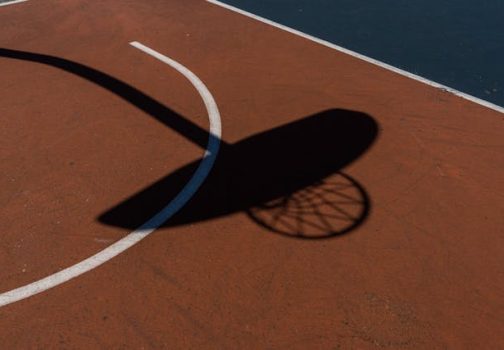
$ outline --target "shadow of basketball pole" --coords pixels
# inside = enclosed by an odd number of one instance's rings
[[[363,113],[339,109],[328,110],[252,136],[233,144],[221,142],[221,150],[215,165],[205,183],[185,207],[167,222],[163,226],[176,226],[223,216],[244,211],[253,221],[274,232],[292,237],[310,239],[331,237],[349,232],[364,222],[370,210],[370,200],[364,188],[355,180],[341,172],[343,168],[358,158],[372,145],[378,134],[378,126],[372,117]],[[78,76],[105,88],[177,132],[204,149],[210,136],[208,132],[135,88],[111,76],[84,65],[57,57],[0,48],[0,56],[48,65]],[[198,159],[144,189],[99,216],[98,220],[105,224],[134,229],[140,226],[166,205],[168,201],[176,195],[196,170]]]

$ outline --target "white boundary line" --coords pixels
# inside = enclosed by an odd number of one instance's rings
[[[94,255],[72,266],[27,285],[0,294],[0,307],[32,296],[66,282],[105,263],[136,244],[153,232],[184,206],[197,191],[208,175],[216,159],[219,148],[221,136],[221,120],[219,111],[215,101],[209,90],[199,78],[187,68],[172,59],[157,52],[137,42],[131,42],[130,45],[159,60],[169,65],[187,78],[196,89],[203,100],[208,113],[210,127],[208,144],[202,160],[193,176],[177,196],[172,200],[158,213],[137,229],[118,241]]]
[[[0,3],[0,7],[3,6],[11,5],[19,3],[29,1],[27,0],[15,0],[11,1],[2,3]]]
[[[278,23],[230,5],[221,2],[217,0],[206,0],[207,2],[240,14],[282,30],[301,37],[327,47],[354,57],[380,67],[425,84],[453,94],[457,96],[475,103],[501,113],[504,113],[504,108],[495,104],[438,83],[409,72],[372,58],[334,44],[325,40],[321,39],[284,25]]]

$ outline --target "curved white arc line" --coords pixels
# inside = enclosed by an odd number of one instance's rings
[[[131,45],[169,65],[186,77],[196,89],[202,98],[208,113],[210,134],[206,151],[198,167],[193,176],[177,196],[160,211],[140,227],[118,241],[92,256],[78,263],[46,277],[21,287],[0,294],[0,307],[19,301],[45,291],[66,282],[87,272],[103,264],[130,248],[153,232],[184,206],[196,192],[205,180],[214,164],[219,149],[221,134],[221,123],[220,114],[216,102],[206,86],[194,73],[179,63],[137,42],[130,42]]]

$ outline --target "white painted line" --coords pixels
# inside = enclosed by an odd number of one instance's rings
[[[208,175],[215,162],[219,148],[221,136],[221,122],[219,110],[213,97],[202,81],[188,69],[179,63],[137,42],[130,42],[132,46],[148,54],[169,65],[186,77],[197,90],[204,102],[209,118],[209,138],[206,151],[196,171],[193,176],[177,196],[172,200],[158,213],[137,229],[115,243],[94,255],[76,264],[56,273],[29,284],[7,292],[0,294],[0,307],[30,297],[66,282],[105,263],[136,244],[153,232],[184,206],[197,191]]]
[[[27,0],[12,0],[14,1],[3,2],[5,3],[0,3],[0,7],[3,6],[11,5],[24,2],[29,1]]]
[[[492,103],[473,96],[414,74],[380,61],[339,46],[327,41],[302,32],[292,28],[251,13],[230,5],[221,2],[217,0],[205,0],[208,2],[248,17],[261,22],[282,30],[301,37],[327,47],[354,57],[380,67],[417,81],[450,93],[467,100],[501,113],[504,113],[504,107],[502,107]]]

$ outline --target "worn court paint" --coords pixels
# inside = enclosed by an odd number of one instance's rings
[[[29,0],[12,0],[14,1],[8,0],[0,0],[0,7],[3,6],[11,5],[20,3],[28,1]]]
[[[497,105],[504,107],[504,2],[500,0],[485,0],[476,2],[467,0],[419,1],[387,0],[364,0],[360,1],[344,0],[224,0],[223,2],[367,56]]]
[[[209,119],[209,140],[203,157],[193,176],[177,196],[173,199],[158,213],[140,227],[123,238],[96,254],[78,263],[37,281],[10,291],[0,294],[0,307],[22,300],[57,286],[83,274],[105,263],[133,246],[152,233],[185,205],[201,186],[209,173],[216,159],[220,144],[221,134],[221,122],[219,110],[213,96],[203,82],[192,72],[181,64],[168,57],[161,54],[138,42],[130,42],[132,46],[152,56],[175,69],[191,82],[200,95],[205,105]]]

